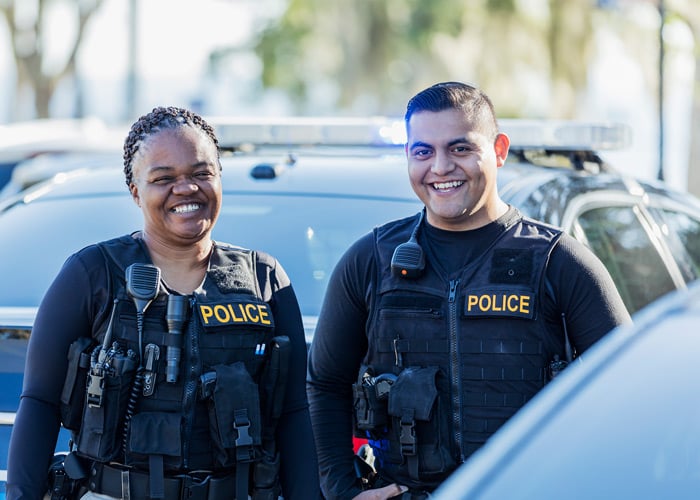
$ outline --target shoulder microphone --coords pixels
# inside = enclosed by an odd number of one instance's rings
[[[160,284],[160,269],[152,264],[134,263],[127,267],[125,273],[127,294],[132,298],[137,310],[137,325],[139,340],[139,356],[143,355],[142,337],[143,335],[143,317],[144,313],[148,307],[157,296]]]
[[[408,241],[397,246],[393,254],[391,262],[391,270],[393,275],[401,278],[414,279],[419,277],[422,273],[425,267],[425,259],[423,250],[417,241],[418,232],[424,217],[424,210],[420,212],[420,216],[416,224]]]
[[[127,293],[132,299],[136,306],[138,314],[143,314],[156,296],[157,296],[160,284],[160,269],[152,264],[134,263],[127,267],[125,272]]]

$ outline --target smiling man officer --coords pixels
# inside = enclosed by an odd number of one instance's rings
[[[423,90],[409,101],[406,113],[408,174],[412,187],[425,206],[422,213],[378,227],[352,245],[340,261],[331,278],[311,348],[307,384],[324,493],[328,499],[426,498],[453,470],[479,448],[512,415],[533,397],[563,364],[569,350],[579,355],[613,328],[631,319],[605,267],[587,248],[557,228],[527,218],[498,197],[496,171],[505,164],[510,139],[499,131],[492,102],[481,90],[459,82],[445,82]],[[375,458],[376,475],[361,477],[351,446],[351,430],[369,439]]]

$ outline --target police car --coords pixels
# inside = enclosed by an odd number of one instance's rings
[[[422,206],[409,185],[403,148],[404,130],[403,121],[377,117],[365,119],[278,118],[240,119],[210,118],[222,145],[223,191],[222,212],[213,234],[215,239],[268,252],[279,259],[291,278],[300,303],[308,341],[310,342],[330,273],[342,253],[355,240],[378,224],[418,212]],[[631,313],[672,290],[685,288],[700,272],[700,201],[686,193],[674,192],[663,185],[635,180],[618,173],[600,157],[606,150],[624,147],[629,143],[629,128],[613,124],[514,121],[502,120],[500,125],[513,139],[508,163],[499,170],[499,187],[504,199],[531,216],[560,226],[593,249],[610,271]],[[62,174],[0,202],[0,352],[0,375],[4,389],[0,401],[0,469],[5,470],[7,443],[21,387],[23,359],[34,316],[42,295],[68,255],[86,245],[140,229],[141,216],[124,183],[122,166],[99,167]]]

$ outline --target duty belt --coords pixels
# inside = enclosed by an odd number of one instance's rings
[[[225,476],[183,474],[175,476],[165,477],[163,481],[164,500],[231,500],[235,498],[236,487],[235,474],[230,474]],[[90,490],[109,496],[126,500],[141,500],[150,498],[150,485],[148,473],[131,469],[125,469],[110,465],[102,464],[96,464],[89,485]]]

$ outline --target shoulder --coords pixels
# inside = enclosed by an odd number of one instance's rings
[[[541,221],[524,216],[517,210],[516,213],[520,219],[521,224],[541,234],[550,236],[554,239],[560,238],[564,234],[561,228]]]
[[[404,232],[405,230],[414,228],[420,217],[420,213],[402,218],[389,221],[374,228],[373,232],[379,239],[385,235],[390,235],[399,232]]]
[[[106,254],[106,249],[111,249],[117,247],[122,247],[129,245],[137,245],[130,235],[124,235],[122,236],[91,244],[84,247],[73,254],[69,257],[68,261],[78,261],[83,263],[88,267],[98,263],[104,263]]]
[[[551,254],[547,274],[552,280],[561,280],[573,283],[581,281],[596,282],[607,285],[611,280],[608,270],[602,261],[585,245],[568,234],[563,233],[559,239]]]
[[[290,283],[288,275],[279,261],[272,255],[264,251],[251,249],[223,242],[216,242],[217,250],[225,253],[229,252],[235,254],[241,255],[250,260],[255,269],[259,280],[269,281],[284,286]]]

